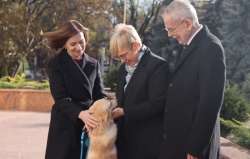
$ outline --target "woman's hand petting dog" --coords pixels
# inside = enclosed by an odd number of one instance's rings
[[[121,117],[124,116],[124,112],[123,108],[119,107],[117,107],[113,109],[112,114],[113,119],[116,119]]]
[[[87,132],[91,132],[92,130],[98,126],[98,120],[97,120],[92,116],[90,111],[88,110],[84,110],[86,111],[81,111],[79,114],[79,118],[84,122],[85,126],[85,127],[87,130]]]

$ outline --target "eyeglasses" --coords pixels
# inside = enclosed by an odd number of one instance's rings
[[[125,59],[129,52],[127,51],[125,52],[124,52],[118,55],[118,58],[121,59]]]
[[[177,25],[175,25],[177,26],[173,28],[169,28],[165,27],[165,30],[169,33],[167,34],[171,34],[176,33],[176,32],[178,29],[183,23],[183,21],[182,21]]]
[[[127,51],[125,52],[124,52],[120,54],[118,54],[120,53],[116,54],[117,55],[112,58],[115,60],[120,61],[124,61],[126,59],[129,52]]]

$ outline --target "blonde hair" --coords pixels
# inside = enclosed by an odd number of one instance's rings
[[[140,43],[138,44],[142,45],[142,43],[141,39],[136,30],[132,25],[122,24],[117,24],[114,29],[113,33],[110,40],[110,50],[112,57],[117,58],[118,56],[118,51],[121,49],[130,49],[131,51],[132,43]]]

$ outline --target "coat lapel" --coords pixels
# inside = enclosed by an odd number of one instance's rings
[[[181,68],[181,67],[188,58],[194,51],[193,51],[199,44],[201,40],[203,33],[205,30],[205,28],[206,30],[205,25],[200,32],[195,36],[190,45],[183,49],[179,58],[177,61],[173,75],[174,74]]]
[[[192,54],[192,50],[194,49],[196,45],[193,44],[183,49],[179,58],[177,61],[175,68],[175,71],[173,72],[177,72],[178,70],[189,56]]]
[[[62,61],[61,65],[64,72],[67,72],[70,76],[80,82],[74,84],[79,85],[79,87],[82,87],[87,90],[87,91],[91,98],[92,96],[92,89],[91,84],[88,78],[88,77],[85,72],[84,73],[86,67],[92,67],[91,66],[91,65],[89,66],[87,56],[84,56],[83,61],[83,66],[81,66],[85,68],[81,68],[76,62],[75,63],[65,50],[62,54]]]
[[[145,66],[147,63],[148,59],[150,55],[150,53],[148,49],[146,49],[144,54],[140,61],[131,78],[129,82],[125,91],[125,95],[127,96],[133,94],[135,86],[135,84],[138,89],[139,87],[139,85],[143,82],[138,82],[138,78],[140,80],[146,79],[143,77],[147,74],[145,74],[146,70],[145,72]],[[131,91],[132,89],[132,93]]]
[[[90,76],[94,69],[95,71],[96,67],[96,64],[92,62],[87,54],[84,54],[82,69],[80,69],[83,74],[87,79],[89,82],[90,87],[91,85],[91,91],[94,86],[94,82],[91,83],[88,77],[90,77]]]
[[[123,64],[122,64],[120,69],[118,84],[118,90],[117,95],[119,100],[117,100],[121,102],[117,104],[122,105],[123,105],[124,97],[124,88],[126,80],[125,79],[127,73],[125,69],[125,65]]]

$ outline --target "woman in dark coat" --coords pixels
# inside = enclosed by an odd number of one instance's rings
[[[115,28],[110,41],[110,47],[112,55],[120,59],[123,63],[120,67],[118,74],[118,79],[119,79],[116,97],[117,97],[118,107],[113,110],[113,117],[117,120],[118,130],[117,145],[118,155],[118,159],[157,159],[160,151],[160,147],[163,137],[162,138],[163,124],[163,117],[165,100],[167,73],[168,68],[166,63],[163,59],[152,53],[148,47],[142,44],[140,37],[133,26],[124,24],[118,24]]]
[[[104,97],[103,89],[99,71],[98,62],[84,53],[87,40],[87,33],[88,29],[83,26],[78,22],[73,20],[70,20],[57,30],[53,32],[48,32],[43,35],[48,39],[50,47],[57,50],[60,50],[56,56],[50,60],[48,67],[48,73],[51,93],[54,99],[55,103],[52,108],[51,113],[51,119],[50,124],[45,159],[79,159],[81,150],[81,134],[84,126],[89,130],[95,128],[98,123],[91,115],[88,109],[93,102]]]

